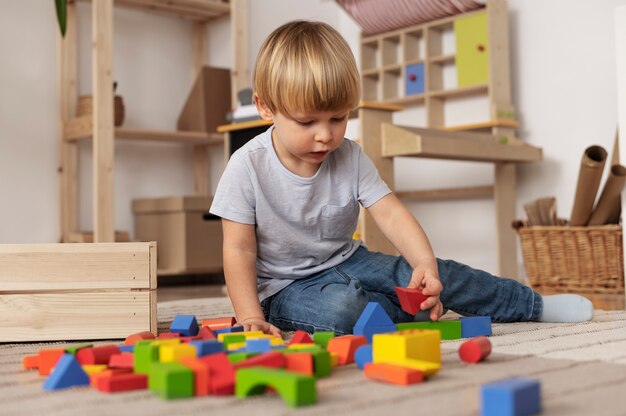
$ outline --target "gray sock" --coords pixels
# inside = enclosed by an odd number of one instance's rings
[[[544,322],[582,322],[591,320],[593,317],[594,309],[592,303],[587,299],[581,296],[572,294],[560,294],[562,295],[542,296],[543,302],[543,310],[539,321]]]

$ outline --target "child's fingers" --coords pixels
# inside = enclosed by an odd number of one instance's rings
[[[443,306],[441,302],[437,302],[437,304],[431,309],[430,318],[432,321],[436,321],[442,316],[443,312]]]
[[[425,310],[430,309],[437,305],[438,301],[439,303],[439,298],[436,296],[429,296],[425,301],[421,303],[420,308],[421,310]]]
[[[431,296],[435,296],[442,292],[443,287],[441,283],[438,279],[425,279],[425,286],[423,290],[422,288],[422,292],[424,295]]]
[[[276,327],[272,325],[271,324],[269,329],[271,334],[275,336],[280,337],[282,338],[282,334],[280,330]]]

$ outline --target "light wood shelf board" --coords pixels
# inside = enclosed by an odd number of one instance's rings
[[[449,131],[477,130],[482,129],[486,129],[496,127],[505,127],[516,128],[519,126],[519,122],[516,120],[509,120],[504,119],[500,120],[493,120],[484,122],[461,125],[449,126],[442,128],[442,130]]]
[[[115,6],[137,9],[157,14],[181,17],[192,20],[206,21],[229,15],[231,10],[230,3],[218,0],[115,0]]]
[[[429,201],[452,200],[459,199],[482,198],[491,198],[494,194],[494,186],[488,185],[486,186],[480,186],[456,188],[449,188],[407,191],[396,191],[395,193],[397,197],[404,200],[421,201]]]
[[[473,95],[482,94],[488,91],[488,84],[480,84],[472,86],[437,91],[433,91],[427,94],[433,98],[447,98],[468,96]]]

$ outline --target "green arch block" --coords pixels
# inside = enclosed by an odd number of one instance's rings
[[[235,396],[242,398],[265,393],[267,387],[273,387],[289,407],[297,407],[312,404],[316,402],[316,386],[314,378],[280,369],[274,369],[258,367],[251,367],[238,369],[236,373],[236,379]]]

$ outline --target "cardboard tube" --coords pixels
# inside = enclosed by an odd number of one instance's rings
[[[607,156],[606,150],[600,146],[595,145],[587,148],[582,157],[575,198],[570,221],[570,225],[575,226],[583,226],[587,224],[591,215],[593,206],[599,186]]]
[[[626,167],[622,165],[616,164],[611,167],[609,176],[606,182],[599,200],[592,214],[588,225],[618,224],[621,211],[621,193],[626,183]]]

